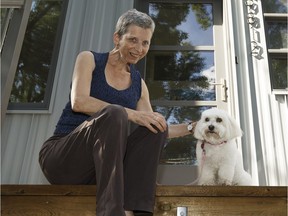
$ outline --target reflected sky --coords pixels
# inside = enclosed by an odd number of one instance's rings
[[[213,26],[210,26],[208,29],[204,30],[198,22],[195,15],[194,10],[193,12],[190,6],[189,13],[186,20],[181,23],[181,25],[179,25],[175,28],[177,29],[188,33],[188,39],[182,41],[184,42],[182,43],[187,42],[194,45],[194,46],[205,45],[213,45]],[[209,13],[211,20],[213,20],[212,15],[212,5],[208,4],[203,5],[205,8]]]
[[[152,41],[152,45],[178,45],[205,46],[209,46],[213,45],[213,15],[212,4],[201,4],[159,3],[149,3],[149,13],[156,23],[156,27]]]

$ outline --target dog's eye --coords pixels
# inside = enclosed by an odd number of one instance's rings
[[[208,116],[207,118],[206,116],[205,121],[208,122],[209,120]]]
[[[217,122],[219,123],[223,121],[222,120],[221,118],[217,118],[216,121]]]

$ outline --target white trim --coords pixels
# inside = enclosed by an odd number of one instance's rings
[[[287,116],[287,102],[281,105],[271,91],[271,84],[269,70],[269,63],[266,40],[265,39],[265,32],[263,14],[261,1],[256,2],[258,10],[253,13],[254,17],[257,18],[257,25],[249,25],[247,36],[250,36],[251,40],[251,50],[255,49],[255,43],[261,50],[261,56],[255,55],[250,56],[252,66],[250,76],[252,81],[249,86],[254,87],[254,99],[255,101],[254,112],[251,120],[254,120],[255,124],[254,133],[261,139],[255,140],[257,154],[263,153],[262,154],[258,161],[262,162],[264,166],[259,175],[265,175],[266,181],[266,185],[273,186],[286,185],[285,180],[287,177],[287,169],[282,168],[287,166],[287,156],[283,155],[284,149],[287,141],[284,130],[288,130],[280,124],[285,115]],[[257,41],[253,37],[257,32]],[[280,107],[283,107],[281,111]]]
[[[46,110],[42,110],[36,109],[38,110],[8,110],[7,109],[6,114],[51,114],[52,112],[52,110],[48,109],[50,110],[44,109]]]
[[[149,50],[154,51],[152,50],[163,51],[171,51],[175,50],[180,51],[192,51],[190,50],[197,51],[214,51],[215,49],[215,47],[213,46],[183,46],[177,45],[173,46],[169,45],[165,46],[159,45],[152,45]]]
[[[258,31],[260,39],[258,43],[259,43],[263,50],[263,59],[260,60],[252,57],[253,72],[255,83],[255,90],[256,96],[258,117],[259,123],[259,129],[261,140],[261,146],[263,150],[263,161],[265,165],[265,171],[267,178],[267,185],[271,186],[273,185],[277,185],[277,173],[276,152],[274,146],[274,142],[273,138],[276,134],[273,134],[273,121],[270,116],[274,114],[270,107],[268,97],[271,93],[271,87],[269,71],[268,58],[267,47],[265,41],[265,36],[264,21],[261,17],[262,11],[262,7],[261,2],[258,2],[258,14],[260,26],[256,31]],[[254,33],[252,28],[249,28],[251,37]]]
[[[215,82],[223,85],[217,85],[215,86],[216,94],[216,99],[217,107],[221,109],[227,110],[228,108],[228,104],[230,104],[230,99],[232,99],[232,97],[227,97],[227,92],[229,92],[231,87],[231,86],[228,81],[228,84],[227,82],[227,78],[229,78],[228,68],[226,68],[226,62],[230,60],[230,58],[227,59],[224,57],[226,53],[225,47],[225,43],[220,43],[220,41],[224,41],[225,34],[224,36],[223,13],[222,6],[223,2],[222,0],[218,0],[213,2],[213,17],[214,21],[213,32],[214,32],[213,37],[213,41],[215,49],[214,54],[215,67],[216,75],[215,79],[216,78]]]
[[[288,49],[286,48],[282,48],[278,49],[268,49],[268,52],[272,54],[284,54],[288,53]]]
[[[288,95],[288,89],[284,90],[286,89],[278,89],[280,90],[276,89],[273,89],[272,94],[275,95]]]
[[[288,14],[286,13],[265,13],[263,14],[265,18],[288,18]]]
[[[259,183],[259,170],[257,158],[257,152],[255,144],[256,140],[254,128],[255,128],[254,119],[255,112],[255,108],[253,88],[250,85],[252,77],[251,78],[252,69],[249,62],[250,56],[249,46],[249,37],[247,38],[248,33],[247,30],[247,24],[244,9],[244,3],[241,1],[236,1],[230,2],[230,0],[226,0],[226,5],[230,7],[225,10],[228,14],[227,18],[229,22],[230,26],[231,36],[234,40],[233,43],[235,47],[236,56],[238,57],[239,61],[236,67],[236,77],[238,86],[238,90],[235,89],[235,93],[234,97],[238,98],[238,101],[233,102],[238,105],[240,115],[241,127],[244,133],[242,137],[242,142],[240,147],[243,153],[244,165],[247,170],[252,176],[253,184],[258,185]],[[231,16],[233,18],[231,23],[230,19]]]
[[[287,96],[284,97],[284,105],[280,105],[277,101],[276,99],[277,95],[271,95],[270,100],[271,111],[273,114],[272,122],[273,128],[273,140],[275,144],[271,143],[267,143],[267,147],[274,148],[272,149],[276,152],[272,152],[275,153],[270,157],[274,157],[276,167],[275,172],[272,172],[273,176],[273,180],[277,183],[272,184],[275,185],[287,185],[287,183],[288,179],[283,176],[287,176],[287,172],[288,170],[286,158],[288,154],[284,154],[287,153],[287,144],[288,146],[287,139],[288,141],[287,134],[285,139],[285,132],[284,133],[282,132],[287,130],[288,126],[287,105]],[[281,106],[285,106],[286,103],[286,112],[281,111]],[[267,171],[271,172],[271,169]],[[281,119],[281,121],[278,120]],[[285,142],[286,139],[286,144]]]
[[[22,8],[24,5],[24,0],[1,0],[1,8]]]
[[[225,54],[224,58],[226,59],[225,63],[226,65],[225,67],[227,71],[227,78],[229,85],[230,91],[228,91],[228,109],[227,111],[238,121],[236,122],[240,122],[239,111],[239,103],[238,105],[239,100],[238,95],[239,95],[238,90],[237,78],[236,73],[237,69],[236,68],[236,58],[238,58],[235,52],[235,45],[233,27],[233,19],[230,18],[233,17],[232,10],[231,1],[229,0],[224,0],[223,3],[223,19],[224,43]]]

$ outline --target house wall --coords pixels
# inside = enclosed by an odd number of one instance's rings
[[[288,124],[288,108],[287,95],[276,95],[271,91],[269,74],[267,52],[263,54],[264,59],[258,60],[251,53],[251,44],[253,33],[247,22],[247,8],[243,1],[233,0],[224,0],[223,6],[225,25],[225,40],[227,51],[227,56],[230,60],[228,65],[230,76],[229,82],[233,84],[233,90],[230,96],[233,103],[228,110],[236,114],[241,124],[244,134],[241,140],[245,168],[251,173],[256,184],[263,185],[287,185],[287,174],[288,136],[287,132]],[[10,111],[6,114],[4,123],[1,130],[1,180],[2,184],[40,184],[47,183],[40,169],[38,162],[38,154],[43,142],[52,135],[56,124],[68,97],[75,58],[80,51],[85,50],[108,51],[112,49],[113,45],[112,38],[116,21],[123,12],[133,7],[134,0],[81,0],[70,0],[69,2],[53,89],[51,102],[49,110],[44,112],[30,111]],[[260,43],[266,50],[264,28],[259,29],[262,39]],[[238,63],[233,62],[237,55]]]
[[[47,113],[43,112],[38,113],[34,111],[12,112],[6,114],[5,121],[2,128],[1,147],[1,180],[2,184],[37,184],[46,183],[38,164],[38,154],[42,144],[46,139],[52,135],[56,124],[64,106],[68,99],[70,85],[75,59],[78,53],[83,50],[110,51],[113,46],[113,35],[116,22],[119,16],[124,12],[133,7],[133,0],[96,0],[70,0],[68,6],[64,29],[56,72],[50,108]]]
[[[251,12],[250,8],[246,5],[246,1],[241,1],[231,0],[233,17],[233,25],[235,53],[238,59],[238,63],[236,66],[238,93],[238,102],[241,126],[244,132],[242,143],[244,159],[244,163],[255,180],[257,175],[259,185],[288,185],[287,169],[288,165],[287,160],[288,150],[286,146],[288,145],[287,133],[284,132],[288,124],[288,95],[286,91],[279,95],[271,88],[265,32],[261,1],[254,1],[258,9],[253,16],[259,19],[259,24],[257,28],[249,24],[247,17],[249,12]],[[260,50],[261,48],[263,52],[256,52]]]

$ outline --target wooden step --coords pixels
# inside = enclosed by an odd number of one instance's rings
[[[177,207],[188,207],[188,216],[201,215],[205,216],[230,215],[242,215],[247,216],[252,215],[283,216],[287,216],[287,187],[256,187],[204,186],[157,186],[154,216],[177,216]],[[95,196],[96,190],[96,186],[70,185],[1,185],[1,215],[46,216],[50,215],[73,216],[96,216],[95,207],[96,200]]]

